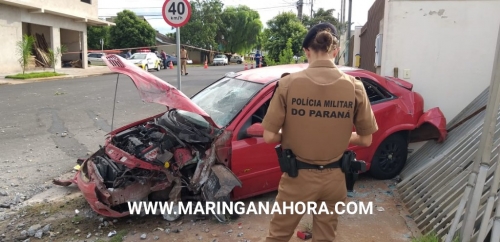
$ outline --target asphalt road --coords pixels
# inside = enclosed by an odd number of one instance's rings
[[[77,158],[85,157],[99,148],[103,143],[105,134],[111,130],[113,101],[117,75],[106,75],[95,77],[50,81],[16,85],[0,85],[0,206],[11,203],[15,204],[53,186],[50,180],[70,171],[74,167]],[[125,75],[120,75],[117,92],[115,113],[113,128],[165,111],[165,107],[158,104],[142,102],[132,80]],[[181,77],[182,83],[181,90],[190,97],[206,86],[221,78],[227,72],[243,70],[243,64],[226,66],[192,67],[188,69],[189,75]],[[167,69],[152,73],[177,87],[177,78],[176,69]]]

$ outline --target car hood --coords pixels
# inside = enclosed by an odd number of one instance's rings
[[[160,79],[154,75],[134,65],[132,62],[128,61],[121,57],[113,54],[102,57],[103,60],[111,71],[126,75],[131,78],[139,92],[142,100],[146,102],[155,103],[167,106],[170,109],[177,109],[195,113],[202,116],[206,120],[215,127],[220,128],[217,124],[216,125],[208,114],[183,93],[168,83]]]
[[[134,64],[140,63],[144,61],[143,59],[129,59],[128,61]]]
[[[225,60],[225,58],[214,58],[214,60]]]

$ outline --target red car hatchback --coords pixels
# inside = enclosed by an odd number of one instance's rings
[[[190,98],[159,78],[129,63],[119,56],[109,55],[103,59],[111,70],[128,76],[132,79],[144,101],[157,103],[167,106],[168,111],[114,130],[109,134],[103,147],[86,160],[80,160],[81,168],[71,181],[54,181],[60,185],[77,184],[92,208],[100,214],[111,217],[121,217],[130,214],[125,205],[128,201],[149,200],[177,201],[182,200],[214,201],[219,200],[238,200],[277,190],[281,174],[274,148],[277,144],[266,144],[262,137],[254,137],[250,133],[263,131],[259,125],[266,113],[276,82],[284,72],[293,73],[307,68],[307,64],[282,65],[229,73]],[[427,140],[444,141],[447,135],[445,117],[437,107],[424,112],[424,101],[422,96],[412,90],[412,84],[396,78],[380,76],[364,70],[345,67],[338,67],[343,71],[360,79],[364,84],[380,129],[375,133],[371,147],[349,147],[357,153],[357,160],[364,160],[371,175],[379,179],[389,179],[397,176],[404,166],[408,155],[408,143]],[[224,216],[214,215],[222,222]]]

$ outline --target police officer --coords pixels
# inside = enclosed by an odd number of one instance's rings
[[[370,146],[372,135],[378,128],[371,106],[362,82],[344,73],[335,66],[334,61],[339,52],[338,34],[335,27],[328,23],[322,23],[313,27],[306,36],[303,42],[303,49],[309,62],[308,68],[282,77],[278,82],[266,115],[262,123],[264,130],[263,137],[266,143],[281,143],[282,149],[289,149],[295,155],[298,168],[298,175],[294,177],[284,172],[281,178],[276,201],[286,214],[274,214],[270,224],[269,233],[266,242],[289,241],[303,215],[283,210],[283,203],[295,206],[299,202],[316,202],[318,209],[324,201],[330,212],[335,212],[335,205],[339,202],[346,202],[347,194],[345,175],[339,167],[339,161],[350,144],[361,146]],[[313,214],[312,241],[335,241],[338,219],[337,214]],[[357,132],[352,132],[353,124]]]

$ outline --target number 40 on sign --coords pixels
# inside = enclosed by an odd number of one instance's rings
[[[163,5],[162,10],[162,14],[164,19],[170,26],[175,27],[181,27],[185,25],[189,21],[191,14],[191,6],[188,0],[166,0]]]

